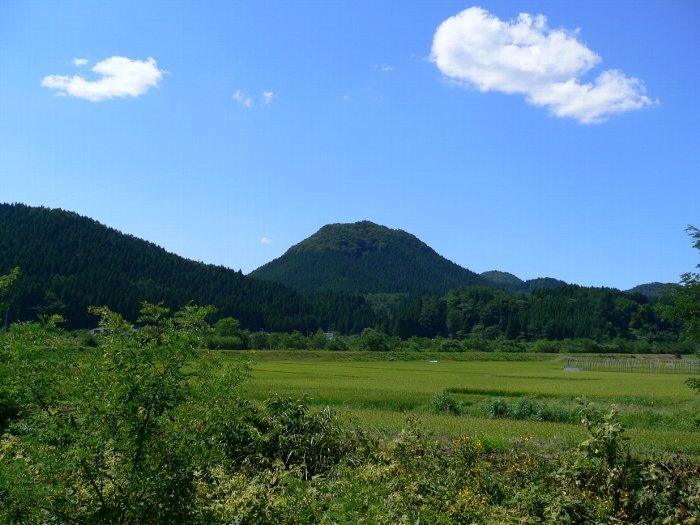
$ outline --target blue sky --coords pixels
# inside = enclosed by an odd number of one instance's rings
[[[700,74],[700,4],[695,1],[518,1],[480,2],[332,1],[160,2],[6,1],[0,3],[0,200],[69,209],[193,259],[250,272],[328,223],[370,220],[415,234],[447,258],[474,271],[505,270],[524,278],[550,276],[585,285],[625,288],[648,281],[677,281],[680,273],[693,269],[697,258],[683,229],[689,224],[700,226],[700,111],[696,93]]]

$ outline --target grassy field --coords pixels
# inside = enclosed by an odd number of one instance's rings
[[[488,356],[462,354],[458,356],[404,356],[402,361],[389,353],[383,360],[370,360],[378,357],[325,352],[288,354],[259,352],[254,354],[252,379],[245,386],[249,397],[260,401],[275,392],[294,397],[308,396],[309,402],[316,405],[329,405],[364,428],[383,433],[393,433],[405,426],[407,416],[416,414],[423,426],[436,434],[451,437],[463,434],[479,435],[495,446],[506,446],[512,439],[525,439],[552,446],[568,445],[579,442],[585,435],[583,427],[576,423],[578,406],[575,398],[582,397],[604,410],[615,404],[634,448],[647,451],[680,452],[700,456],[700,401],[695,393],[684,384],[685,376],[672,374],[564,371],[561,358],[548,355],[532,356],[530,360],[506,361],[487,361]],[[516,406],[520,399],[543,406],[560,419],[556,421],[523,420],[488,415],[488,407],[495,403]],[[461,415],[438,414],[431,410],[431,397],[445,391],[460,405]],[[513,358],[524,359],[517,353]]]

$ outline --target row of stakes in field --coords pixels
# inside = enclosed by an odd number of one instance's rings
[[[694,359],[665,359],[631,358],[585,357],[564,357],[564,369],[568,371],[616,371],[662,373],[695,374],[700,373],[700,360]]]

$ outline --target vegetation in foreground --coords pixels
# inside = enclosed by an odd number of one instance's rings
[[[682,457],[655,459],[632,456],[614,412],[604,415],[587,405],[579,413],[589,435],[577,448],[543,457],[538,448],[524,441],[508,453],[489,448],[488,443],[469,435],[450,442],[433,438],[415,421],[407,421],[404,430],[391,438],[377,439],[346,425],[328,409],[311,410],[304,401],[274,395],[260,404],[248,402],[240,390],[247,373],[246,365],[220,367],[215,354],[196,352],[208,329],[205,319],[210,309],[189,307],[170,316],[163,307],[145,304],[138,331],[109,309],[94,309],[108,329],[88,355],[79,356],[65,347],[65,336],[55,325],[56,319],[16,325],[0,339],[0,426],[0,521],[7,523],[570,523],[695,523],[700,512],[700,465]]]

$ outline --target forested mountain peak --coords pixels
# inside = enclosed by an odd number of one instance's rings
[[[567,283],[561,280],[548,277],[543,277],[532,279],[525,281],[510,273],[501,271],[492,271],[484,272],[480,275],[500,288],[507,291],[518,292],[524,292],[528,293],[540,288],[553,288],[566,285]]]
[[[412,249],[428,253],[433,251],[430,247],[411,234],[399,229],[393,229],[367,221],[361,221],[353,223],[338,223],[326,225],[311,236],[289,249],[287,253],[297,253],[307,251],[321,252],[326,250],[342,252],[354,256],[363,256],[385,249],[391,245],[401,245],[405,249]]]
[[[487,280],[441,256],[415,236],[400,229],[393,229],[367,221],[352,223],[327,225],[308,238],[292,247],[281,257],[255,270],[252,275],[259,278],[279,282],[300,291],[312,291],[329,290],[356,293],[407,293],[417,295],[440,295],[457,286],[480,284],[488,284]]]
[[[517,287],[522,287],[525,283],[524,281],[511,273],[502,271],[493,270],[493,271],[482,272],[481,276],[489,280],[498,285],[503,285]]]
[[[647,283],[638,285],[626,291],[629,293],[638,293],[647,297],[652,298],[656,298],[660,297],[670,288],[676,287],[680,285],[672,283],[650,282],[652,283]]]

